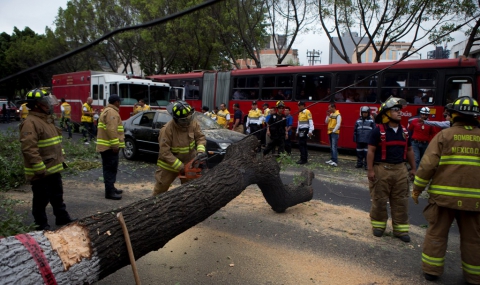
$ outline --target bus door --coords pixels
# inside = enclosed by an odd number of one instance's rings
[[[105,82],[105,78],[102,76],[92,76],[91,81],[92,79],[91,92],[93,101],[92,105],[97,107],[97,109],[104,109],[102,108],[106,106],[106,99],[108,98],[109,94],[109,87]]]

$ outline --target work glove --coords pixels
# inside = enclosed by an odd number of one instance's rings
[[[196,158],[197,160],[201,160],[207,158],[207,153],[205,152],[198,152]]]
[[[419,203],[418,198],[421,193],[421,191],[417,190],[413,190],[411,196],[414,201],[415,204],[418,204]]]

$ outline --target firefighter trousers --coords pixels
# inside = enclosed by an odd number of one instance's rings
[[[480,284],[480,212],[456,210],[439,206],[431,201],[430,203],[424,210],[424,215],[429,225],[426,234],[423,246],[422,259],[422,270],[426,273],[438,276],[442,274],[444,270],[444,265],[448,239],[448,234],[454,218],[457,222],[460,234],[460,248],[463,272],[466,281],[472,284]]]
[[[156,182],[154,186],[153,195],[154,196],[155,196],[167,191],[174,180],[178,177],[179,173],[166,170],[162,168],[158,168],[155,173],[155,178]],[[181,184],[183,184],[190,181],[192,179],[186,179],[182,178],[181,180],[180,178]]]
[[[369,187],[372,203],[370,212],[371,224],[374,229],[380,229],[384,231],[386,227],[388,218],[387,206],[387,202],[390,203],[393,231],[394,236],[400,236],[407,235],[409,231],[408,210],[409,187],[408,180],[408,172],[405,163],[394,164],[384,163],[374,163],[375,181],[369,181]]]

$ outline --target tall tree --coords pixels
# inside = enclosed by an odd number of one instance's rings
[[[475,46],[480,46],[480,0],[479,0],[473,4],[471,8],[471,9],[466,10],[468,11],[466,15],[468,17],[476,17],[476,21],[474,21],[474,24],[465,32],[468,37],[467,41],[463,55],[466,57],[468,57],[472,48]]]

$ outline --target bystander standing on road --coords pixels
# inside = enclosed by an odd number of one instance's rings
[[[82,115],[81,119],[82,127],[82,131],[84,142],[84,143],[88,145],[90,141],[88,140],[93,141],[95,136],[94,124],[94,120],[93,115],[94,117],[95,113],[92,107],[93,100],[91,97],[87,97],[87,102],[83,104],[82,109]],[[89,140],[88,139],[89,136]]]
[[[72,133],[71,114],[71,107],[69,103],[68,104],[64,98],[62,98],[61,101],[62,102],[60,107],[61,111],[61,116],[62,114],[61,120],[62,124],[61,122],[62,127],[66,127],[68,134],[68,139],[72,139]]]
[[[243,134],[244,133],[243,118],[243,113],[240,109],[239,103],[235,103],[233,104],[234,114],[234,120],[232,128],[233,131],[238,132]]]
[[[216,115],[217,117],[217,123],[224,128],[228,129],[230,121],[230,114],[227,108],[225,103],[223,103],[220,105],[220,109]]]
[[[420,118],[415,119],[410,121],[408,127],[412,141],[412,147],[414,152],[415,158],[415,166],[418,170],[419,163],[424,153],[427,148],[430,141],[435,134],[434,127],[430,126],[423,123],[428,120],[430,113],[430,109],[427,107],[422,107],[419,112]]]
[[[368,143],[371,131],[375,128],[375,123],[371,116],[371,109],[367,106],[362,106],[360,109],[360,118],[356,122],[354,129],[354,135],[353,139],[356,144],[356,149],[357,159],[356,168],[363,168],[368,169],[366,159],[367,154],[368,150]]]
[[[306,164],[308,161],[308,156],[307,139],[312,137],[314,128],[312,115],[310,111],[306,107],[305,101],[299,101],[298,104],[299,109],[298,118],[298,122],[296,134],[298,139],[299,145],[300,156],[300,160],[295,163],[299,164]]]
[[[387,223],[388,218],[387,205],[390,204],[393,230],[393,235],[404,242],[410,242],[409,229],[408,207],[409,185],[409,174],[405,162],[406,159],[411,166],[410,175],[412,178],[415,174],[415,161],[410,139],[407,129],[400,125],[401,117],[401,109],[408,103],[403,99],[390,96],[381,106],[375,120],[378,125],[371,133],[369,141],[367,157],[369,188],[372,203],[370,213],[371,223],[374,236],[379,237],[383,236]]]
[[[448,236],[453,221],[456,220],[460,234],[460,251],[462,263],[463,274],[468,284],[480,284],[480,181],[477,177],[480,158],[480,134],[479,123],[477,119],[480,114],[478,102],[471,97],[465,96],[457,99],[447,110],[452,117],[453,125],[437,134],[430,143],[421,161],[415,177],[412,195],[414,202],[418,205],[418,197],[428,185],[429,201],[423,212],[428,224],[422,251],[422,267],[425,279],[429,281],[433,281],[443,274],[446,256]],[[461,284],[459,279],[457,284]]]
[[[328,106],[327,115],[325,121],[327,125],[328,130],[327,131],[329,137],[331,152],[331,159],[325,162],[328,164],[335,167],[338,165],[338,142],[341,124],[342,118],[339,111],[336,108],[336,104],[332,103]]]
[[[119,113],[119,109],[121,100],[119,96],[115,94],[111,94],[108,100],[110,104],[104,109],[100,115],[98,125],[98,130],[96,151],[100,152],[102,159],[103,175],[105,187],[105,199],[121,200],[123,191],[115,188],[115,185],[118,168],[119,158],[119,149],[125,147],[125,139],[123,125]]]
[[[293,122],[293,118],[290,113],[290,107],[286,106],[284,110],[284,113],[286,121],[286,132],[287,136],[285,140],[285,150],[288,155],[291,155],[292,148],[291,143],[291,139]]]
[[[167,191],[172,183],[180,174],[184,174],[185,168],[185,164],[189,162],[196,157],[200,159],[206,158],[206,142],[205,135],[203,134],[197,121],[193,119],[194,110],[186,101],[177,101],[166,108],[174,119],[170,121],[160,130],[159,139],[159,153],[157,162],[158,168],[155,173],[155,178],[156,182],[153,191],[153,197]],[[182,184],[190,181],[190,179],[182,178],[180,180]]]
[[[270,143],[266,147],[263,152],[264,155],[268,154],[271,151],[278,147],[278,154],[284,153],[285,141],[286,136],[287,138],[286,127],[286,121],[283,112],[285,106],[283,101],[278,101],[275,107],[269,117],[267,124],[267,135],[270,139]]]
[[[137,104],[134,105],[133,109],[133,113],[134,115],[140,112],[147,111],[151,109],[149,105],[145,104],[145,101],[142,99],[140,99]]]
[[[31,183],[33,192],[32,211],[37,230],[50,230],[46,213],[46,206],[51,203],[56,220],[56,225],[64,225],[73,221],[66,210],[66,206],[63,199],[63,187],[62,178],[60,173],[65,167],[63,149],[61,143],[62,139],[61,130],[55,126],[53,116],[53,107],[59,103],[55,96],[49,94],[44,90],[36,89],[27,93],[27,105],[30,110],[29,115],[20,125],[20,138],[21,148],[24,160],[25,177]]]

